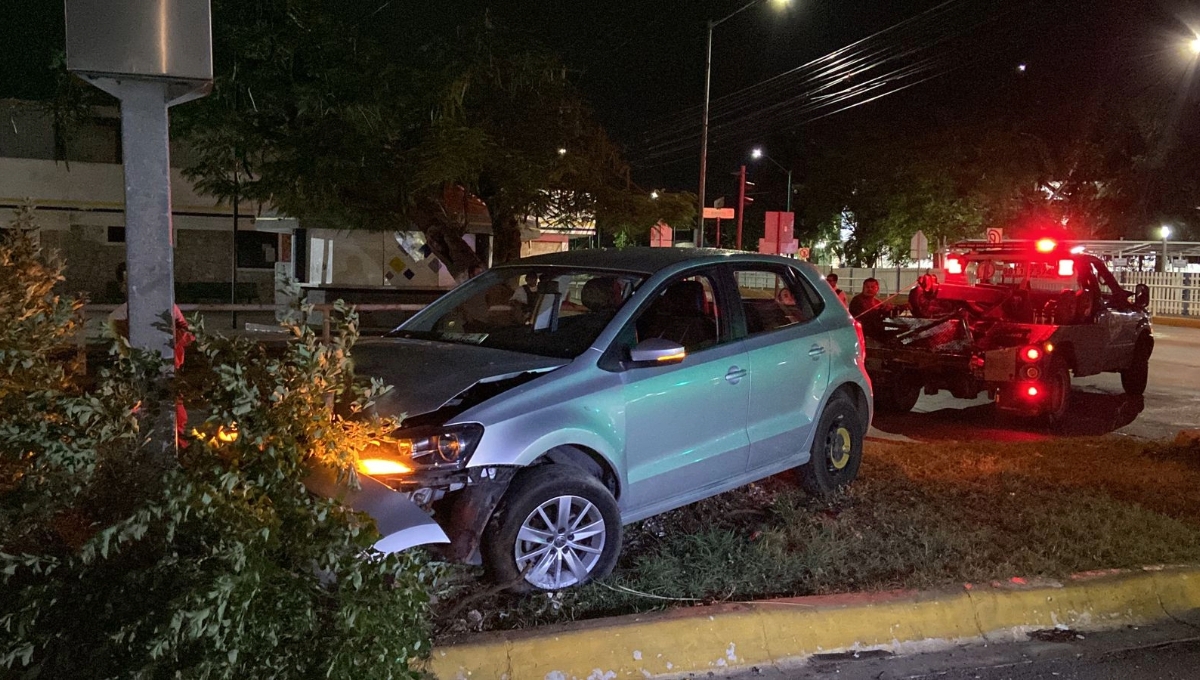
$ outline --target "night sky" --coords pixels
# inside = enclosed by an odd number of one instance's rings
[[[711,184],[740,165],[751,145],[764,144],[777,159],[788,163],[808,135],[836,135],[840,127],[886,126],[920,125],[946,117],[987,116],[1016,87],[1027,102],[1051,107],[1087,96],[1149,96],[1174,88],[1184,95],[1192,84],[1184,79],[1187,57],[1179,48],[1200,21],[1197,3],[1148,0],[794,0],[783,10],[770,0],[718,26],[714,37],[713,105],[725,97],[935,8],[943,10],[917,33],[888,40],[886,35],[873,47],[881,56],[955,35],[922,55],[939,63],[933,78],[895,94],[815,122],[803,123],[803,116],[777,118],[762,125],[742,124],[715,133],[710,143]],[[496,20],[531,35],[562,56],[573,69],[598,118],[627,151],[640,185],[695,190],[699,146],[686,136],[698,132],[699,106],[703,96],[704,20],[724,16],[744,4],[743,0],[529,0],[499,3],[476,0],[403,3],[413,22],[444,26],[487,9]],[[62,0],[5,0],[0,5],[0,97],[45,98],[54,92],[47,65],[62,42]],[[769,86],[740,104],[741,114],[776,102],[779,93]],[[657,156],[649,152],[655,140],[673,142],[676,148]]]

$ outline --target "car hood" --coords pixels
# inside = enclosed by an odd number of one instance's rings
[[[498,381],[524,374],[547,372],[571,362],[567,359],[545,357],[471,345],[396,338],[372,338],[359,340],[352,352],[356,373],[361,377],[378,378],[394,388],[376,400],[375,411],[382,416],[406,418],[438,410],[476,384]]]

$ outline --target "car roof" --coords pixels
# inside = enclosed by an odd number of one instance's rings
[[[524,258],[499,265],[505,268],[555,266],[585,268],[596,268],[652,274],[680,263],[731,262],[771,262],[786,261],[793,264],[798,261],[779,257],[739,251],[703,248],[628,247],[619,249],[613,248],[572,250]]]

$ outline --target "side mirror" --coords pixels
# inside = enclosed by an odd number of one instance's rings
[[[638,367],[661,366],[681,363],[687,356],[687,352],[683,346],[673,341],[660,338],[649,338],[635,345],[630,352],[630,362],[627,363],[626,368]]]
[[[1134,306],[1140,309],[1147,309],[1150,303],[1150,288],[1145,284],[1137,284],[1135,288],[1134,299]]]

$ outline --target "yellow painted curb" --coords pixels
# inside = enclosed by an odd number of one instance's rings
[[[1151,320],[1153,325],[1160,326],[1186,327],[1191,328],[1200,328],[1200,318],[1163,316],[1154,316]]]
[[[1200,613],[1200,567],[1172,567],[1076,575],[1064,583],[1049,581],[1028,584],[1020,579],[983,586],[968,585],[950,592],[905,592],[809,597],[692,608],[569,624],[544,630],[484,634],[468,642],[434,649],[428,667],[440,680],[610,680],[680,674],[788,662],[814,654],[869,649],[900,651],[919,645],[947,645],[962,641],[1017,639],[1028,631],[1063,626],[1084,630],[1099,630]]]

